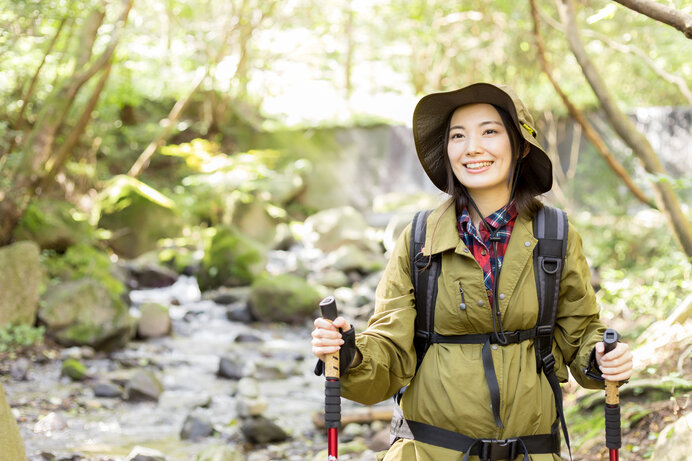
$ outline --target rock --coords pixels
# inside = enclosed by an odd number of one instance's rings
[[[255,379],[263,381],[268,380],[279,380],[286,379],[289,375],[281,369],[276,365],[268,364],[261,362],[255,364],[255,369],[253,375]]]
[[[248,398],[259,398],[259,385],[257,381],[253,378],[246,377],[239,380],[237,390],[237,395]]]
[[[28,241],[22,241],[0,248],[0,294],[0,327],[7,324],[18,325],[34,325],[39,299],[39,287],[42,278],[39,260],[39,248],[36,243]]]
[[[131,401],[158,401],[159,398],[164,389],[163,386],[156,376],[151,371],[145,370],[138,370],[127,384],[126,389],[127,399]]]
[[[274,276],[266,275],[259,278],[252,284],[250,299],[251,310],[256,317],[262,321],[300,323],[312,317],[319,304],[321,297],[319,292],[302,278],[288,274]]]
[[[246,367],[244,362],[236,358],[224,357],[220,358],[219,367],[217,372],[217,376],[224,378],[235,380],[239,380],[246,376],[245,369]]]
[[[101,213],[97,227],[111,231],[113,236],[109,242],[111,247],[119,255],[129,259],[134,258],[148,251],[156,249],[158,240],[167,237],[175,237],[180,233],[181,222],[174,208],[174,202],[149,186],[131,177],[124,175],[118,175],[113,178],[99,196]]]
[[[212,446],[208,447],[201,452],[196,459],[196,461],[242,461],[245,459],[241,453],[232,447],[223,445],[224,446]]]
[[[67,428],[67,424],[65,420],[59,413],[52,412],[40,419],[34,426],[33,431],[39,433],[54,432],[61,431]]]
[[[201,269],[198,275],[199,288],[204,291],[222,286],[236,286],[249,285],[264,269],[266,262],[266,250],[262,244],[243,234],[237,228],[230,226],[218,226],[214,234],[209,240],[206,246]]]
[[[174,284],[178,277],[178,273],[155,262],[148,260],[149,252],[135,260],[126,262],[124,266],[134,283],[134,288],[140,289],[143,288],[157,288],[166,287]]]
[[[257,335],[249,333],[240,333],[235,337],[234,342],[239,343],[260,343],[264,342],[262,338]]]
[[[284,441],[288,438],[288,434],[280,427],[268,419],[262,416],[258,416],[244,420],[240,429],[248,442],[261,444],[270,443],[275,443]]]
[[[116,384],[109,381],[98,381],[92,385],[92,389],[95,397],[106,398],[122,398],[123,394],[122,388]]]
[[[35,200],[29,205],[13,233],[15,241],[30,240],[35,242],[43,249],[49,249],[61,252],[76,244],[91,244],[96,238],[95,231],[88,221],[88,216],[84,213],[78,211],[72,203],[43,197],[39,200]]]
[[[154,338],[168,335],[171,330],[171,320],[168,307],[155,303],[144,303],[139,308],[141,315],[139,319],[137,333],[140,338]]]
[[[267,400],[261,397],[256,398],[238,398],[236,408],[239,416],[246,418],[248,417],[259,416],[263,414],[267,410],[268,406]]]
[[[388,450],[390,446],[390,428],[388,427],[377,431],[373,437],[369,440],[368,447],[369,449],[376,452],[384,450]]]
[[[252,322],[256,320],[253,314],[249,308],[247,303],[236,303],[229,306],[226,312],[226,316],[229,321],[247,324]]]
[[[166,461],[166,458],[164,454],[157,450],[152,449],[139,446],[135,446],[127,457],[125,461]]]
[[[342,271],[334,269],[327,269],[327,270],[316,273],[310,280],[315,283],[328,287],[332,288],[336,288],[346,286],[349,284],[349,279],[347,275]]]
[[[30,366],[30,361],[25,358],[19,358],[11,364],[10,369],[10,375],[14,381],[26,381],[28,376],[28,370]]]
[[[250,293],[250,290],[248,286],[241,286],[237,287],[222,287],[212,290],[206,291],[202,297],[205,300],[211,300],[218,304],[225,305],[230,305],[238,303],[242,304],[246,303]]]
[[[132,337],[133,329],[133,324],[126,305],[121,300],[113,298],[108,290],[101,282],[88,278],[63,283],[49,288],[44,295],[41,307],[39,311],[39,320],[46,325],[48,334],[61,344],[69,346],[74,345],[87,345],[100,349],[110,349],[118,347],[124,344]]]
[[[256,240],[264,245],[269,245],[275,240],[276,232],[276,227],[280,221],[268,212],[277,207],[261,200],[255,199],[248,202],[238,201],[235,202],[231,218],[231,223],[241,231],[244,235],[250,235]]]
[[[382,254],[364,250],[358,246],[353,244],[347,244],[328,254],[324,263],[333,269],[344,272],[356,271],[362,274],[369,274],[384,268],[386,262]]]
[[[675,422],[667,426],[660,432],[653,452],[650,459],[658,461],[676,461],[688,459],[690,448],[692,445],[692,413],[688,413],[680,418]]]
[[[82,363],[77,360],[70,358],[63,361],[61,369],[61,376],[65,376],[69,377],[72,381],[81,381],[87,377],[87,369]]]
[[[350,243],[358,245],[368,245],[367,232],[368,227],[363,215],[351,206],[334,208],[321,211],[310,216],[305,221],[303,230],[307,233],[302,237],[309,243],[325,252],[333,251],[345,244]]]
[[[207,419],[199,415],[189,414],[183,424],[180,434],[180,439],[187,440],[198,441],[213,434],[214,429],[210,421]]]

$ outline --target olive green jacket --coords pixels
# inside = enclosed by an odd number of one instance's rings
[[[501,397],[500,413],[505,429],[496,426],[490,406],[490,397],[481,359],[481,344],[432,344],[415,376],[416,356],[413,341],[416,312],[410,272],[409,248],[411,225],[399,237],[377,290],[375,311],[363,333],[357,335],[356,344],[363,359],[342,376],[342,396],[364,404],[374,404],[390,397],[403,386],[408,385],[401,404],[406,418],[462,433],[470,437],[503,439],[517,436],[549,433],[556,416],[553,391],[543,373],[537,374],[533,340],[491,349]],[[483,271],[458,235],[454,208],[449,200],[432,212],[428,218],[424,255],[442,253],[442,261],[435,314],[435,332],[444,335],[488,333],[493,331],[489,302],[483,279]],[[568,377],[567,365],[580,385],[590,388],[603,388],[603,382],[585,375],[592,349],[605,330],[590,282],[590,271],[582,251],[580,236],[570,225],[565,264],[562,274],[553,347],[557,377],[564,382]],[[504,258],[499,280],[499,304],[505,331],[529,329],[536,325],[538,305],[533,268],[533,251],[537,241],[533,236],[531,217],[520,214],[517,218]],[[412,440],[400,439],[388,451],[385,460],[428,461],[448,460],[461,461],[463,454]],[[549,455],[531,455],[531,460],[551,460],[560,458]],[[462,288],[466,309],[461,311]]]
[[[25,448],[18,429],[15,419],[5,398],[5,394],[2,385],[0,385],[0,457],[1,461],[25,461],[26,457]]]

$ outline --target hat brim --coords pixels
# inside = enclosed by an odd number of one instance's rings
[[[519,133],[532,147],[522,162],[522,180],[533,183],[531,189],[544,193],[552,188],[552,163],[534,136],[524,125],[525,121],[520,121],[515,103],[510,95],[497,86],[485,83],[477,83],[454,91],[429,94],[421,99],[414,110],[413,121],[414,142],[420,162],[433,183],[442,191],[447,192],[447,175],[444,161],[445,125],[454,110],[461,106],[474,103],[488,103],[504,109],[511,117]]]

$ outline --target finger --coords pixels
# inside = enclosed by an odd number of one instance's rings
[[[336,330],[337,327],[336,327],[329,321],[321,317],[319,317],[314,320],[314,326],[318,328],[332,330]]]
[[[312,346],[323,347],[341,346],[345,342],[340,338],[331,339],[316,337],[311,342]]]
[[[311,332],[311,336],[314,338],[337,339],[341,339],[343,335],[336,330],[331,330],[325,329],[317,328]]]
[[[345,331],[349,331],[351,328],[351,326],[348,321],[344,318],[340,316],[334,320],[333,325],[336,327],[341,328],[345,333]]]
[[[595,346],[597,354],[601,354],[601,356],[604,352],[604,343],[602,342],[597,342]]]
[[[622,355],[614,358],[610,357],[604,357],[602,360],[602,364],[607,368],[611,368],[625,366],[632,366],[633,357],[631,352],[627,351]]]
[[[603,360],[608,362],[620,359],[630,354],[629,347],[627,344],[622,343],[618,343],[617,347],[603,356]]]
[[[632,375],[631,369],[630,371],[627,371],[615,374],[602,375],[602,376],[606,381],[617,382],[628,380]]]
[[[319,358],[324,361],[325,357],[332,354],[336,353],[339,351],[339,347],[328,347],[324,346],[326,347],[312,347],[312,351],[314,355],[315,355]]]

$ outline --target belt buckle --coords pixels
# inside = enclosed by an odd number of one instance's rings
[[[479,452],[479,457],[481,461],[489,461],[512,460],[517,456],[518,448],[518,438],[510,438],[508,439],[481,439],[481,446]]]

